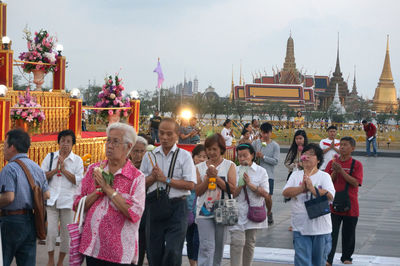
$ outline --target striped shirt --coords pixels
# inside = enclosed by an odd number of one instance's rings
[[[17,159],[19,159],[26,165],[35,181],[35,184],[41,187],[44,193],[48,190],[48,184],[46,179],[45,174],[38,164],[33,161],[29,159],[26,153],[20,153],[15,155],[2,170],[0,173],[0,193],[7,192],[14,192],[14,201],[10,204],[2,209],[7,210],[33,209],[33,200],[32,191],[26,176],[22,168],[14,161]]]

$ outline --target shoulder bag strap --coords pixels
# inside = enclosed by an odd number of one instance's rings
[[[229,199],[233,198],[231,197],[231,193],[229,183],[225,180],[224,179],[225,183],[228,196]],[[222,191],[222,199],[224,199],[224,191]]]
[[[47,171],[51,171],[52,170],[52,166],[54,157],[54,152],[51,152],[50,157],[50,161],[49,170]]]
[[[31,187],[32,191],[36,185],[35,184],[32,176],[25,164],[21,161],[21,160],[17,159],[13,162],[15,162],[20,165],[20,166],[23,170]]]
[[[178,154],[180,149],[178,147],[177,149],[174,153],[172,157],[172,158],[168,172],[168,176],[167,177],[171,179],[172,179],[175,166]],[[167,193],[169,196],[170,188],[170,187],[167,183],[166,186]]]
[[[248,195],[247,190],[247,186],[243,186],[245,187],[242,189],[244,189],[245,197],[246,200],[249,206],[250,206],[249,198]]]
[[[349,174],[351,176],[353,172],[355,163],[356,161],[357,160],[353,159],[352,160],[351,166]],[[348,191],[349,185],[349,184],[347,181],[346,184],[345,190]]]

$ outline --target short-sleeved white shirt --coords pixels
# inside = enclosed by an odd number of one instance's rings
[[[304,202],[311,199],[311,191],[306,193],[302,193],[291,199],[291,216],[293,231],[297,231],[304,235],[314,235],[327,234],[332,232],[331,215],[327,214],[314,219],[309,219]],[[310,177],[314,187],[321,188],[326,190],[334,196],[335,192],[334,186],[330,175],[320,170],[315,174]],[[284,190],[290,187],[297,187],[301,185],[303,180],[304,173],[303,169],[292,173],[283,190]]]
[[[147,152],[143,158],[140,169],[141,173],[142,171],[146,177],[150,176],[152,171],[153,167],[149,158],[149,155],[154,164],[157,163],[160,168],[165,176],[168,177],[168,172],[174,152],[179,147],[175,144],[171,149],[167,155],[165,155],[162,149],[162,145],[154,149],[153,152]],[[180,149],[177,158],[175,166],[173,173],[172,179],[189,181],[195,184],[197,183],[196,172],[192,157],[189,152],[183,149]],[[169,198],[175,198],[189,195],[191,194],[190,190],[177,189],[170,186]],[[166,184],[162,182],[155,182],[148,188],[147,193],[149,193],[157,189],[157,186],[166,188]]]
[[[244,188],[242,188],[240,194],[236,197],[239,215],[237,224],[229,228],[230,231],[237,230],[244,231],[250,229],[259,229],[268,227],[267,219],[262,222],[258,223],[248,220],[247,216],[248,212],[248,204],[245,198]],[[254,185],[258,187],[259,186],[268,192],[269,188],[268,175],[265,169],[253,162],[251,166],[246,171],[250,178],[250,182]],[[249,198],[250,206],[263,206],[265,201],[263,197],[259,196],[254,192],[247,187],[247,193]],[[237,167],[237,174],[239,174],[239,170],[241,166]]]
[[[50,199],[46,201],[48,206],[52,206],[56,205],[56,208],[61,209],[65,208],[72,209],[73,201],[73,197],[80,183],[83,178],[84,169],[83,162],[80,156],[76,155],[71,151],[67,158],[65,158],[64,162],[64,166],[67,171],[75,175],[76,184],[71,183],[64,174],[60,173],[62,175],[58,177],[56,173],[49,182]],[[51,156],[49,152],[46,156],[41,165],[42,169],[45,173],[49,171]],[[54,170],[57,166],[59,155],[59,151],[55,151],[54,154],[51,170]]]
[[[230,134],[231,133],[231,129],[228,129],[224,127],[221,132],[221,134],[223,137],[225,141],[226,146],[229,147],[227,146],[232,146],[232,142],[233,138]]]
[[[213,191],[207,189],[205,193],[197,198],[196,218],[207,219],[213,218],[214,216],[213,214],[208,216],[204,216],[200,214],[200,211],[205,203],[208,207],[212,208],[215,201],[220,199],[223,193],[225,193],[224,197],[226,198],[228,197],[225,192],[224,192],[218,187]],[[229,170],[232,165],[236,167],[234,163],[229,160],[224,159],[216,168],[218,172],[218,176],[224,178],[228,182],[228,176]],[[200,179],[203,181],[206,175],[206,172],[208,168],[206,161],[196,165],[197,170],[199,171]]]
[[[332,160],[335,154],[337,154],[337,152],[333,149],[330,150],[324,154],[324,159],[323,163],[320,168],[320,170],[324,171],[326,167],[330,160]],[[328,138],[321,140],[319,145],[322,150],[329,148],[332,142],[333,141]],[[336,148],[339,148],[340,144],[340,140],[336,139],[335,140],[335,144],[334,144]]]

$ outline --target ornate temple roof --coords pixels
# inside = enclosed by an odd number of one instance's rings
[[[295,58],[294,53],[294,43],[293,39],[290,35],[287,41],[287,45],[285,61],[283,67],[283,68],[280,73],[281,74],[279,82],[281,84],[300,84],[299,74],[296,68]]]

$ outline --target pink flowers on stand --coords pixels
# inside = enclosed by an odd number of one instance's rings
[[[55,50],[55,45],[56,41],[55,37],[50,37],[47,31],[42,29],[38,32],[34,32],[34,38],[32,38],[31,32],[26,29],[24,30],[25,36],[26,41],[27,39],[27,44],[28,52],[23,52],[19,55],[19,59],[23,61],[27,61],[32,62],[39,63],[56,64],[56,59],[57,53]],[[34,70],[42,70],[46,73],[52,71],[56,71],[56,65],[48,65],[34,64],[24,63],[22,66],[23,70],[28,73]]]
[[[29,123],[29,126],[34,128],[38,128],[40,124],[44,119],[45,121],[45,116],[44,112],[39,109],[34,109],[34,107],[41,107],[41,105],[36,103],[36,99],[30,95],[29,86],[26,91],[25,95],[19,95],[19,102],[13,106],[16,108],[11,109],[10,116],[11,114],[11,119],[15,121],[20,119],[25,121]],[[27,107],[31,107],[29,109],[25,108]]]
[[[118,77],[118,73],[117,72],[114,78],[111,75],[105,79],[105,84],[104,84],[101,92],[99,93],[98,98],[101,100],[95,104],[95,107],[106,108],[110,108],[131,107],[128,99],[123,97],[122,92],[125,88],[121,85],[123,84],[122,79]],[[119,114],[121,118],[122,117],[128,117],[128,110],[116,109],[115,110],[109,109],[97,111],[103,119],[107,121],[107,117],[115,114]]]

